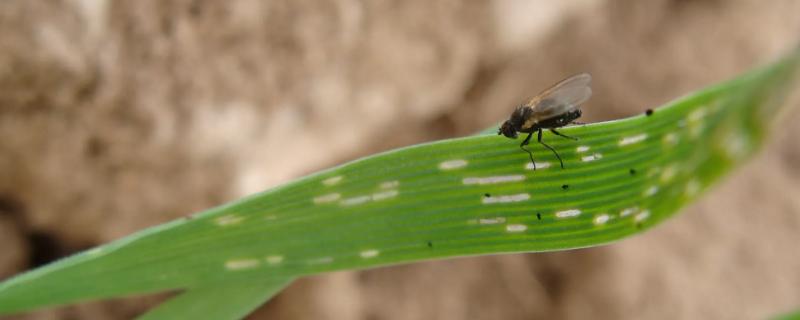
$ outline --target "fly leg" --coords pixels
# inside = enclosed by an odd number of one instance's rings
[[[546,144],[542,141],[542,131],[540,128],[538,131],[538,142],[544,146],[552,151],[556,156],[560,162],[561,168],[564,169],[563,161],[562,160],[557,152],[553,148]]]
[[[565,135],[557,131],[555,130],[557,129],[550,129],[551,132],[559,136],[570,139],[575,140],[576,140],[577,142],[578,138]]]
[[[520,145],[520,148],[529,154],[530,159],[533,166],[533,170],[536,170],[536,166],[532,155],[532,152],[526,148],[524,147],[528,145],[533,133],[531,132]]]

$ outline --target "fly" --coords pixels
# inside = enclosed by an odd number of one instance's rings
[[[542,130],[546,129],[559,136],[574,140],[579,139],[559,133],[556,129],[575,122],[581,115],[580,105],[588,100],[592,93],[590,86],[591,76],[587,73],[580,73],[559,82],[531,99],[526,103],[516,108],[508,120],[503,123],[498,132],[506,137],[516,139],[519,132],[529,134],[520,145],[521,149],[528,153],[534,170],[537,168],[531,151],[526,148],[529,143],[533,133],[537,132],[537,141],[554,153],[560,162],[562,170],[564,167],[563,162],[556,150],[542,141]]]

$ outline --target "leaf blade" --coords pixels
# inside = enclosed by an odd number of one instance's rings
[[[274,281],[253,281],[229,283],[219,283],[198,288],[192,288],[163,303],[137,318],[141,320],[172,319],[217,319],[221,320],[230,319],[241,319],[288,285],[292,280],[279,279]]]
[[[517,148],[519,143],[493,134],[440,141],[396,150],[361,159],[196,215],[152,228],[0,283],[0,313],[11,313],[47,305],[180,288],[206,288],[209,283],[237,283],[255,278],[273,281],[333,270],[365,268],[430,259],[496,253],[559,250],[605,244],[636,234],[670,217],[760,147],[784,96],[797,67],[797,52],[783,61],[670,103],[650,116],[641,115],[621,120],[563,129],[564,133],[582,138],[577,142],[548,135],[544,139],[561,153],[567,169],[561,171],[553,155],[539,145],[531,145],[537,160],[551,164],[534,171],[527,169],[528,155]]]

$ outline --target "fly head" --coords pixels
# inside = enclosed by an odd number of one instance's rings
[[[511,121],[512,120],[506,120],[499,129],[498,134],[499,135],[503,135],[509,138],[511,138],[516,139],[518,135],[515,127]]]

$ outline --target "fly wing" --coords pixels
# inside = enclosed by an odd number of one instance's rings
[[[580,73],[561,81],[530,100],[525,106],[533,108],[533,116],[537,121],[547,119],[575,109],[590,98],[592,91],[590,87],[591,77],[588,73]]]

